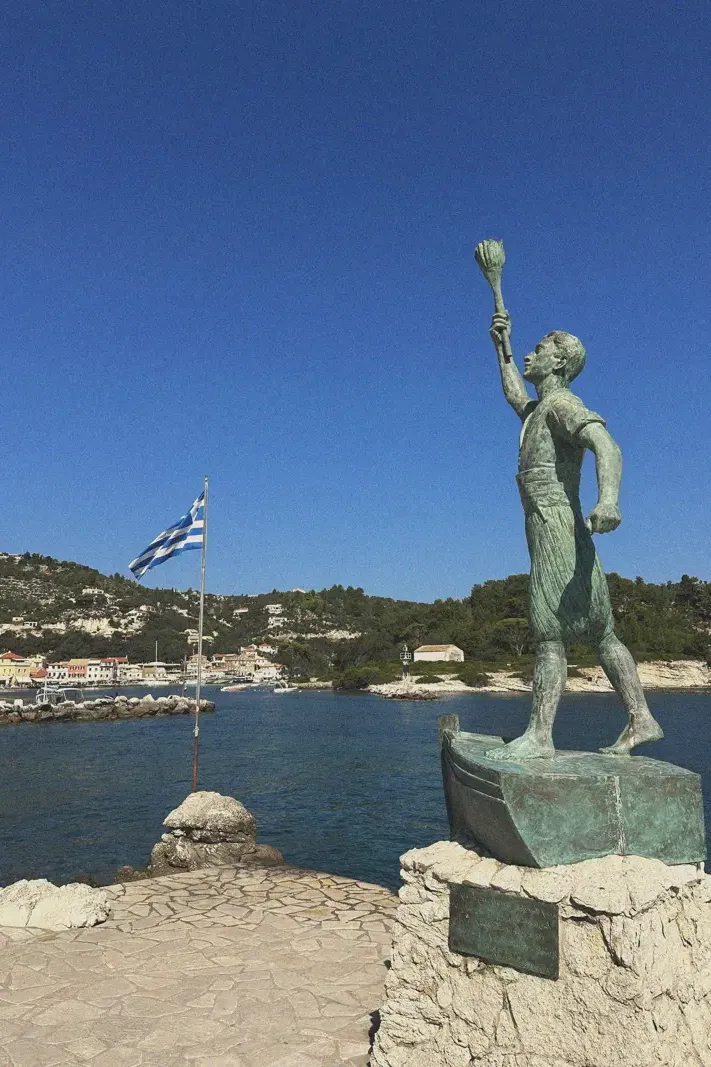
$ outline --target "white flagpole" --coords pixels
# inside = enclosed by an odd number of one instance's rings
[[[198,639],[198,654],[196,688],[193,760],[192,791],[197,793],[198,787],[199,722],[200,712],[200,700],[202,676],[202,656],[203,634],[205,575],[207,539],[208,477],[204,477],[204,516],[201,569]]]

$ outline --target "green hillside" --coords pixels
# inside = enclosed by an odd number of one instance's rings
[[[469,597],[422,603],[366,595],[362,589],[338,585],[325,590],[302,592],[276,590],[256,596],[206,595],[207,652],[227,652],[262,638],[273,644],[279,659],[295,672],[320,675],[374,662],[396,661],[402,644],[453,643],[464,649],[467,659],[488,665],[525,662],[532,652],[525,616],[528,575],[516,575],[474,586]],[[152,660],[157,639],[160,658],[178,662],[191,650],[197,625],[198,594],[195,590],[149,589],[120,575],[106,576],[91,568],[36,554],[0,555],[0,646],[24,653],[43,652],[55,660],[75,656],[128,655],[133,661]],[[618,631],[638,659],[706,657],[711,643],[711,584],[685,575],[678,582],[661,584],[625,579],[613,573],[608,576]],[[570,650],[573,662],[589,662],[592,650],[579,645]]]

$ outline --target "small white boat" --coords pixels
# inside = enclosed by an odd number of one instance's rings
[[[234,692],[243,691],[249,689],[254,688],[253,683],[244,683],[238,684],[227,685],[220,688],[220,692]]]
[[[54,706],[76,698],[67,694],[79,693],[79,689],[75,688],[65,688],[46,683],[35,693],[35,704],[38,706]]]
[[[298,692],[298,686],[290,686],[287,681],[282,680],[282,681],[277,682],[273,689],[274,694],[281,693],[285,693]]]

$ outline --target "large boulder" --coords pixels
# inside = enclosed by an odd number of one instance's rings
[[[216,792],[200,791],[189,795],[179,807],[170,812],[163,823],[167,830],[152,850],[149,866],[150,875],[157,876],[173,873],[177,870],[194,870],[209,866],[272,866],[285,863],[281,853],[270,846],[256,844],[256,820],[240,801]]]
[[[256,821],[252,815],[239,800],[210,791],[199,791],[189,795],[181,805],[169,813],[163,823],[168,830],[182,830],[195,841],[208,843],[252,841],[256,840]]]
[[[0,891],[0,926],[30,927],[56,931],[82,927],[93,926],[106,920],[110,913],[109,899],[104,892],[76,882],[59,888],[45,879],[32,880],[21,880]]]
[[[156,875],[175,873],[175,868],[190,871],[210,866],[237,866],[250,853],[255,851],[257,847],[253,840],[246,842],[224,842],[212,844],[196,842],[185,836],[177,837],[172,834],[164,834],[151,852],[150,865],[151,874]]]

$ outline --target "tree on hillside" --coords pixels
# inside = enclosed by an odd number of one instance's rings
[[[506,618],[496,622],[492,628],[492,641],[494,645],[509,655],[513,655],[518,658],[531,651],[531,640],[528,622],[526,618]]]

